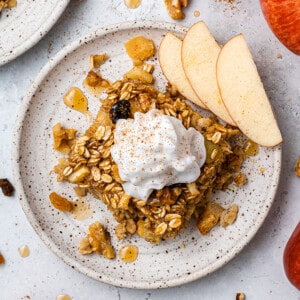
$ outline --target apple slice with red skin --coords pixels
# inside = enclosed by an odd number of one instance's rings
[[[289,50],[298,55],[300,55],[300,0],[260,0],[261,9],[268,24],[271,29],[276,36]]]
[[[284,269],[287,277],[292,284],[300,290],[300,222],[299,222],[288,241],[285,247],[284,252],[283,259]]]

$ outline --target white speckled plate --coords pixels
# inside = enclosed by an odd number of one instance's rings
[[[36,1],[30,0],[18,0],[17,6],[11,9],[3,9],[0,15],[0,66],[12,60],[22,54],[33,46],[48,32],[58,19],[68,4],[70,0],[40,0]]]
[[[220,268],[240,252],[251,239],[262,224],[269,210],[276,192],[281,166],[281,147],[261,148],[258,155],[246,161],[243,171],[248,175],[249,183],[244,187],[231,191],[215,193],[214,199],[227,206],[234,202],[238,204],[240,208],[238,219],[233,225],[226,228],[216,227],[206,236],[200,236],[193,221],[185,232],[173,240],[164,242],[159,245],[152,245],[135,236],[123,241],[118,241],[112,233],[112,243],[117,251],[125,244],[133,244],[139,247],[139,258],[133,263],[127,264],[118,259],[108,260],[98,255],[82,256],[77,250],[80,240],[84,237],[89,224],[97,220],[107,225],[109,231],[113,233],[115,222],[103,204],[98,200],[88,197],[93,213],[89,219],[82,221],[75,220],[71,215],[57,211],[50,205],[48,195],[52,190],[72,198],[76,197],[70,184],[56,182],[56,176],[50,172],[60,155],[52,150],[51,127],[59,121],[65,126],[77,128],[82,131],[89,126],[84,116],[78,112],[72,111],[63,104],[63,96],[70,86],[82,87],[82,82],[89,68],[89,54],[107,52],[111,58],[101,68],[103,76],[112,80],[121,78],[125,71],[131,68],[132,63],[125,53],[123,43],[133,36],[142,35],[149,37],[158,45],[163,35],[169,30],[180,35],[185,32],[185,28],[174,24],[145,22],[121,24],[98,30],[76,41],[65,48],[46,64],[34,82],[23,101],[19,112],[14,137],[14,166],[15,180],[22,207],[35,230],[48,247],[69,265],[91,277],[115,285],[133,288],[158,288],[174,286],[198,279]],[[159,88],[164,87],[165,82],[156,59],[152,59],[156,66],[155,75]],[[95,115],[99,104],[97,100],[90,97],[90,109]]]

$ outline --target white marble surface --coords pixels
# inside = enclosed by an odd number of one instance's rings
[[[201,19],[206,22],[221,43],[240,32],[244,33],[251,49],[280,125],[284,139],[282,174],[276,198],[267,219],[252,241],[244,249],[241,253],[224,267],[207,277],[186,285],[162,290],[134,290],[112,286],[93,280],[79,273],[63,263],[43,244],[30,225],[25,216],[18,201],[17,195],[11,198],[5,197],[0,193],[0,250],[7,262],[0,268],[0,300],[31,299],[55,299],[58,294],[69,294],[74,300],[97,299],[234,299],[237,292],[245,292],[247,299],[300,299],[300,293],[286,279],[282,265],[282,255],[285,243],[300,218],[300,179],[295,176],[294,167],[296,160],[300,154],[300,124],[299,120],[300,106],[300,58],[286,50],[277,40],[267,26],[261,14],[257,0],[237,1],[232,4],[215,0],[194,0],[187,11],[186,19],[178,23],[188,26]],[[156,20],[173,22],[166,13],[162,0],[143,0],[139,9],[130,10],[125,7],[122,0],[101,1],[97,0],[73,0],[55,26],[38,44],[23,55],[0,69],[0,178],[8,177],[14,184],[11,166],[11,141],[14,123],[19,104],[33,80],[47,60],[68,43],[96,28],[115,23],[131,20]],[[28,258],[20,258],[17,248],[25,244],[29,246],[31,253]],[[200,10],[200,17],[194,17],[194,10]],[[281,59],[277,57],[278,52],[282,55]]]

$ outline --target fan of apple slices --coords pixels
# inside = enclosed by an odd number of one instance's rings
[[[262,146],[274,146],[282,143],[282,137],[270,103],[267,96],[250,51],[243,35],[240,34],[230,39],[222,48],[216,41],[205,23],[201,21],[190,27],[182,40],[170,33],[166,34],[159,47],[158,56],[161,68],[168,81],[177,88],[180,93],[192,102],[210,111],[222,120],[231,125],[236,126],[251,140]]]

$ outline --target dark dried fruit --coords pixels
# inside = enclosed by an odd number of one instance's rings
[[[5,262],[5,260],[2,254],[0,252],[0,265],[4,264]]]
[[[110,114],[111,120],[115,123],[120,119],[125,119],[129,118],[130,114],[130,102],[127,100],[120,100],[113,105],[110,110]]]
[[[12,185],[8,180],[9,179],[4,178],[2,179],[0,179],[0,186],[4,195],[7,196],[12,196],[14,192],[14,187]]]

